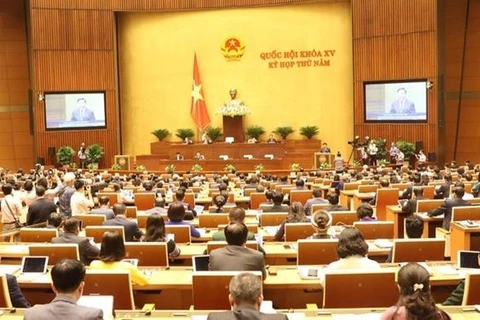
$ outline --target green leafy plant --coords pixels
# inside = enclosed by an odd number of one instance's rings
[[[377,159],[386,159],[387,152],[386,147],[386,141],[387,140],[379,138],[381,139],[376,139],[372,140],[375,145],[376,145],[378,150],[377,153]]]
[[[70,165],[75,154],[75,152],[73,148],[69,146],[63,146],[59,148],[57,152],[57,162],[58,162],[63,165]]]
[[[203,169],[199,164],[195,164],[191,167],[191,171],[194,172],[199,173],[197,172],[202,172],[203,170]]]
[[[213,143],[214,142],[220,138],[223,134],[222,129],[219,127],[212,127],[210,126],[206,128],[206,133]]]
[[[116,171],[117,170],[121,170],[121,165],[117,163],[113,164],[113,166],[112,164],[111,169]]]
[[[191,139],[195,134],[193,130],[194,129],[188,128],[180,128],[176,130],[176,134],[175,135],[183,141],[186,137],[187,138]]]
[[[356,167],[360,167],[362,165],[360,161],[356,160],[353,161],[353,166]]]
[[[77,168],[77,164],[73,162],[69,164],[68,164],[71,169],[76,169]]]
[[[415,146],[413,143],[402,140],[400,140],[396,142],[396,146],[404,153],[404,158],[405,160],[410,159],[410,157],[414,155],[415,151]]]
[[[225,171],[231,173],[237,170],[236,169],[232,164],[227,164],[224,168]]]
[[[260,163],[261,164],[257,164],[254,168],[255,171],[262,172],[264,169],[264,165]]]
[[[167,138],[171,134],[169,130],[167,129],[157,129],[151,132],[159,141],[162,141]]]
[[[320,168],[323,169],[327,169],[331,167],[331,164],[327,162],[324,162],[320,164]]]
[[[388,165],[389,162],[385,159],[381,159],[380,161],[379,159],[379,165],[383,165],[384,166]]]
[[[300,166],[299,163],[294,163],[290,164],[290,169],[296,171],[296,170],[300,170]]]
[[[261,126],[256,125],[252,125],[252,126],[247,127],[246,131],[246,135],[251,138],[255,138],[257,141],[264,133],[265,135],[265,129]]]
[[[165,170],[166,172],[171,174],[172,172],[173,174],[176,168],[174,164],[170,164],[166,166],[165,165]]]
[[[146,171],[147,169],[144,165],[138,164],[140,165],[136,165],[135,169],[136,171],[141,172]]]
[[[97,163],[100,161],[104,154],[104,149],[98,144],[92,144],[87,147],[87,152],[86,150],[87,156],[87,160],[91,163]]]
[[[272,132],[275,134],[281,136],[283,140],[286,140],[289,135],[293,133],[294,133],[295,130],[290,126],[279,126]]]
[[[87,169],[92,170],[97,170],[98,168],[98,163],[91,163],[87,165]]]
[[[299,129],[299,133],[303,136],[310,140],[311,139],[319,133],[319,128],[316,126],[304,126]]]

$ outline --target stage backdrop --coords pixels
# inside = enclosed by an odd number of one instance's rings
[[[222,126],[222,116],[215,114],[215,110],[222,104],[230,99],[229,90],[235,87],[238,91],[238,98],[250,107],[251,114],[246,116],[245,125],[261,125],[268,131],[264,138],[278,126],[290,125],[297,131],[291,138],[300,138],[298,128],[305,125],[317,125],[320,129],[319,138],[329,143],[333,151],[340,150],[347,154],[350,150],[347,142],[353,135],[352,43],[350,2],[323,4],[295,5],[288,6],[171,13],[118,13],[118,26],[122,135],[124,154],[150,154],[149,144],[157,139],[149,133],[156,128],[168,128],[172,133],[169,141],[179,141],[173,133],[177,128],[195,128],[190,114],[194,51],[196,53],[206,102],[213,126]],[[225,39],[233,35],[245,44],[244,56],[238,61],[226,61],[220,48]]]

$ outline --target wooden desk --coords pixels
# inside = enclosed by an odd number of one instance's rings
[[[363,203],[368,202],[374,198],[375,194],[375,192],[361,193],[357,191],[353,195],[353,207],[349,208],[355,210]]]
[[[421,220],[422,220],[424,225],[423,229],[422,238],[434,238],[436,237],[436,233],[435,229],[439,227],[442,227],[443,221],[443,214],[442,216],[430,217],[428,216],[424,213],[415,213],[416,216]]]
[[[405,216],[402,212],[402,209],[397,205],[389,205],[391,206],[386,206],[386,220],[389,221],[393,221],[394,223],[394,238],[404,238],[405,236],[404,234]]]
[[[340,191],[339,204],[347,207],[350,209],[354,208],[353,207],[353,205],[352,201],[353,197],[357,192],[357,190],[342,190]]]
[[[470,228],[464,227],[459,224],[455,222],[451,222],[450,241],[450,252],[452,261],[457,261],[457,250],[472,250],[477,251],[480,247],[480,228]]]

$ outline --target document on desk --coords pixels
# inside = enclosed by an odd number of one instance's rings
[[[267,227],[263,227],[264,231],[269,235],[276,235],[277,232],[279,228],[278,226],[265,226]]]
[[[103,319],[106,320],[113,319],[113,312],[114,296],[103,296],[99,295],[95,296],[94,295],[90,296],[84,295],[83,294],[77,302],[78,305],[100,309],[103,311]]]
[[[14,274],[21,269],[19,265],[0,265],[0,273],[3,274]]]

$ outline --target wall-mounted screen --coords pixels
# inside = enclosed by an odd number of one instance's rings
[[[45,110],[46,130],[88,129],[97,129],[106,127],[106,119],[105,92],[56,92],[54,93],[45,93]]]
[[[420,80],[409,80],[399,81],[365,82],[364,87],[365,122],[427,122],[427,79]]]

